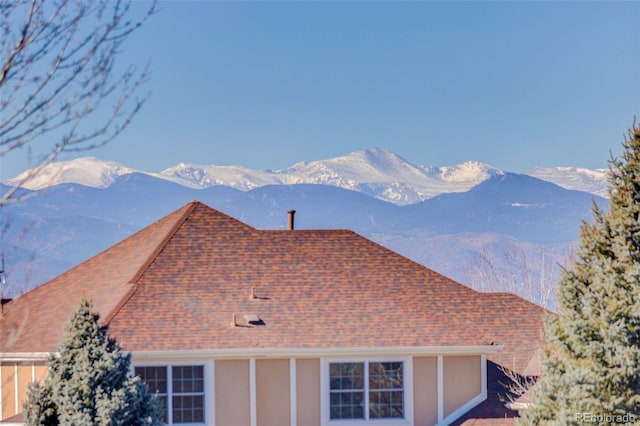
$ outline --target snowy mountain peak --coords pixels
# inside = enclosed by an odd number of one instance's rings
[[[273,171],[269,170],[260,171],[241,166],[202,165],[182,162],[159,173],[140,171],[113,161],[106,161],[91,157],[53,163],[38,171],[28,171],[8,181],[8,185],[18,185],[35,190],[63,183],[74,183],[101,188],[111,185],[118,177],[135,172],[144,174],[192,188],[200,189],[215,186],[225,186],[244,191],[268,185],[319,184],[334,186],[363,193],[370,196],[399,205],[407,205],[423,201],[442,193],[463,192],[494,176],[505,175],[503,171],[482,162],[468,161],[457,165],[440,167],[412,164],[393,152],[379,148],[371,148],[328,159],[297,163],[284,170]],[[558,168],[534,169],[527,174],[555,183],[568,189],[577,189],[606,197],[606,169],[593,170],[570,167]],[[33,177],[25,182],[28,173],[33,173]]]
[[[88,186],[102,188],[108,187],[117,177],[136,172],[136,170],[117,162],[113,161],[101,160],[94,157],[84,157],[72,160],[50,163],[39,170],[35,169],[28,170],[11,179],[7,183],[10,185],[18,185],[32,190],[36,190],[63,183],[79,183]]]
[[[446,181],[451,182],[460,182],[484,180],[491,177],[504,174],[505,173],[501,170],[484,163],[476,161],[468,161],[458,165],[449,167],[447,166],[440,168],[441,172],[441,178]]]
[[[406,167],[410,164],[400,156],[392,152],[379,148],[368,149],[354,152],[346,156],[337,158],[336,160],[340,158],[347,160],[353,159],[360,162],[369,164],[372,167],[378,170],[385,170],[393,172],[395,170],[399,167]]]
[[[608,169],[590,169],[574,167],[552,167],[548,168],[534,168],[524,173],[543,180],[550,181],[564,188],[588,192],[595,194],[602,197],[608,197]]]
[[[273,172],[258,171],[241,166],[200,165],[191,163],[180,163],[175,166],[162,171],[159,176],[166,179],[182,182],[186,182],[196,188],[205,188],[213,186],[226,186],[245,191],[253,189],[261,186],[280,183]]]
[[[379,148],[373,148],[354,152],[341,156],[329,159],[302,163],[297,163],[285,171],[290,174],[299,175],[303,174],[312,175],[322,172],[337,178],[356,179],[360,182],[370,183],[379,182],[387,182],[401,179],[406,172],[423,174],[419,168],[409,163],[396,154]]]

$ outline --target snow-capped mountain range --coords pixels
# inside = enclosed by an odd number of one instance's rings
[[[533,168],[524,174],[554,183],[564,188],[569,189],[592,193],[602,197],[607,197],[608,179],[608,169],[591,169],[572,167],[553,167],[551,168]]]
[[[542,281],[551,283],[577,242],[581,221],[591,218],[592,199],[604,206],[607,184],[606,171],[565,167],[534,169],[525,174],[512,173],[478,162],[467,162],[454,166],[436,167],[411,164],[395,154],[381,149],[370,149],[327,160],[299,163],[280,171],[258,171],[238,166],[181,164],[158,173],[140,171],[120,163],[88,157],[46,165],[25,182],[30,171],[5,183],[20,187],[15,194],[21,202],[5,204],[0,216],[2,235],[0,248],[6,261],[8,285],[0,289],[0,296],[14,296],[36,286],[93,255],[192,200],[199,200],[258,229],[285,229],[287,209],[297,209],[296,222],[300,229],[350,229],[437,271],[472,287],[485,291],[510,291],[546,306]],[[0,195],[10,189],[0,184]]]
[[[453,166],[438,167],[412,164],[394,153],[383,149],[374,148],[355,152],[331,159],[297,163],[284,170],[270,170],[260,171],[241,166],[205,165],[182,163],[157,173],[138,170],[120,163],[89,157],[57,162],[47,165],[31,178],[32,171],[27,171],[7,181],[6,184],[36,190],[64,183],[73,183],[96,188],[107,188],[119,177],[135,172],[176,183],[189,188],[202,189],[217,186],[224,186],[244,191],[270,185],[315,184],[329,185],[362,193],[398,205],[414,204],[444,193],[464,192],[492,177],[503,175],[505,171],[481,162],[469,161]],[[524,174],[554,183],[564,188],[592,193],[601,196],[606,196],[607,174],[605,169],[586,169],[570,167],[532,169]]]

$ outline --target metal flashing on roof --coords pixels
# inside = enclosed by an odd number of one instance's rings
[[[240,326],[241,327],[248,327],[265,325],[264,321],[256,314],[240,314],[234,313],[232,320],[232,326],[236,327]]]

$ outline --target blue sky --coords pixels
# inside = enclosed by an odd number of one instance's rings
[[[128,130],[107,147],[84,154],[121,162],[148,171],[158,171],[182,161],[204,164],[237,164],[259,169],[282,169],[296,162],[329,158],[371,147],[387,148],[413,163],[440,166],[476,159],[513,172],[540,166],[606,167],[610,152],[619,153],[622,136],[640,110],[640,2],[400,2],[336,1],[244,2],[176,1],[159,3],[159,12],[126,44],[120,60],[143,63],[150,58],[154,76],[147,86],[153,94]],[[27,163],[12,160],[3,173],[6,178],[25,168]]]

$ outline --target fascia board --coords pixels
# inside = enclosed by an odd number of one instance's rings
[[[47,360],[51,353],[45,352],[17,352],[13,353],[9,352],[0,352],[0,361],[7,362],[35,361]]]
[[[138,359],[176,359],[209,358],[294,358],[358,356],[409,356],[432,355],[473,355],[494,354],[503,349],[503,345],[478,345],[476,346],[437,346],[415,347],[358,347],[336,348],[239,348],[200,350],[139,351],[131,351],[133,358]]]
[[[290,357],[296,357],[357,356],[409,356],[432,355],[465,355],[494,354],[503,349],[503,345],[476,345],[472,346],[436,346],[414,347],[357,347],[323,348],[242,348],[192,350],[146,351],[131,351],[132,357],[149,359],[156,358],[170,358],[174,359],[187,358],[240,358],[253,357],[257,358]],[[51,353],[46,352],[0,352],[0,361],[11,362],[47,360]]]

